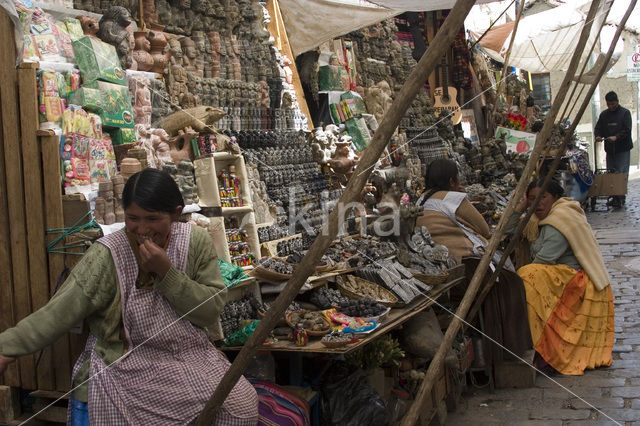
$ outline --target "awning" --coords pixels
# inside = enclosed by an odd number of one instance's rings
[[[450,9],[455,5],[455,0],[372,0],[279,0],[279,5],[293,52],[295,56],[315,48],[324,42],[348,33],[374,24],[407,11],[426,11]],[[493,2],[499,0],[478,0],[476,4]]]
[[[586,19],[591,2],[582,0],[577,2],[563,5],[553,9],[523,18],[519,23],[509,60],[509,65],[527,70],[534,73],[541,73],[555,71],[562,71],[567,69]],[[490,29],[478,45],[490,56],[500,62],[504,62],[504,57],[508,49],[515,22],[510,22]],[[601,35],[598,30],[610,1],[603,3],[596,16],[582,60],[587,60],[589,49],[594,40],[599,39],[594,53],[601,55],[608,50],[611,42],[609,35],[612,29],[605,26]],[[614,56],[610,64],[611,67],[622,52],[623,43],[620,39],[615,49],[619,56]],[[479,38],[481,34],[473,33],[474,38]]]

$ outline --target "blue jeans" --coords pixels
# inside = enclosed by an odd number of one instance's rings
[[[70,400],[71,408],[71,426],[89,426],[88,405],[87,403],[78,401],[72,395]]]
[[[607,169],[611,169],[618,173],[623,173],[628,174],[629,170],[630,162],[630,151],[622,151],[624,152],[612,153],[607,153],[606,160],[606,165]],[[614,205],[617,204],[618,205],[625,202],[626,198],[625,196],[614,196]]]

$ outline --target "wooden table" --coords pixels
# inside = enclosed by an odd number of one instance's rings
[[[291,341],[282,340],[268,345],[263,345],[260,350],[264,351],[285,352],[310,353],[345,354],[363,346],[380,336],[387,333],[422,311],[435,304],[437,299],[443,294],[462,281],[465,277],[459,277],[435,287],[431,291],[429,296],[419,296],[404,307],[395,308],[391,309],[382,325],[372,332],[363,336],[356,342],[340,348],[327,348],[321,343],[319,338],[311,338],[309,343],[304,346],[297,346]],[[221,349],[225,351],[239,351],[242,347],[239,346],[235,347],[222,347]]]

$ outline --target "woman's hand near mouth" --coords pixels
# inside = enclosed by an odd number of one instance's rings
[[[172,265],[165,251],[151,240],[150,238],[146,238],[140,246],[141,266],[148,271],[156,273],[162,280],[168,271]]]

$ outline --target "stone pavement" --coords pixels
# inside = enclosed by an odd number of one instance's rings
[[[508,425],[640,425],[640,177],[629,181],[626,209],[607,211],[604,199],[598,201],[595,212],[588,211],[587,215],[602,249],[603,255],[611,276],[615,308],[615,328],[614,361],[611,367],[588,371],[582,376],[552,376],[554,381],[538,374],[534,388],[525,389],[500,389],[492,393],[486,388],[479,389],[472,386],[464,393],[456,411],[448,414],[447,425],[503,424]]]

